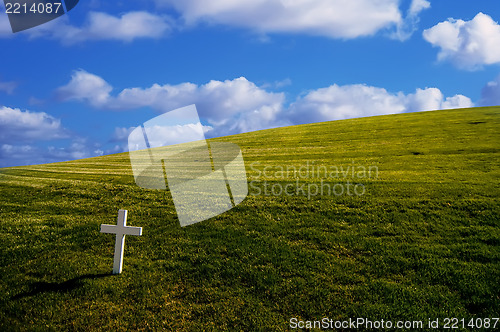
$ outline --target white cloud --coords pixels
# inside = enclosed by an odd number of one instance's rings
[[[122,128],[124,127],[116,127],[112,136],[111,141],[112,142],[121,142],[127,140],[127,139],[130,134],[136,127]]]
[[[400,94],[399,102],[404,106],[404,111],[410,112],[423,111],[435,110],[442,109],[443,99],[444,98],[442,93],[439,89],[435,88],[428,88],[422,89],[418,88],[415,93],[405,96]]]
[[[83,70],[77,70],[72,75],[70,82],[66,85],[57,89],[56,94],[58,99],[64,101],[74,100],[87,102],[93,106],[98,107],[107,104],[110,98],[110,93],[113,89],[105,80],[98,76],[87,72]]]
[[[418,24],[420,20],[419,15],[422,11],[431,7],[430,1],[425,0],[412,0],[412,2],[409,9],[408,8],[407,16],[397,24],[396,31],[391,34],[391,38],[403,41],[409,39],[418,28]]]
[[[441,109],[449,109],[466,108],[470,108],[475,106],[471,99],[463,95],[456,95],[452,97],[448,97],[442,102]]]
[[[241,0],[237,1],[229,0],[155,0],[158,4],[175,8],[182,16],[188,25],[202,21],[213,23],[249,28],[263,33],[272,32],[283,32],[302,33],[325,36],[335,38],[353,38],[372,35],[383,29],[393,27],[401,22],[402,18],[399,9],[399,0],[294,0]]]
[[[132,11],[119,16],[115,16],[101,12],[90,12],[87,17],[85,23],[80,27],[69,24],[68,16],[64,16],[21,33],[29,35],[32,38],[49,38],[59,40],[66,44],[73,44],[91,40],[115,40],[127,42],[142,38],[152,38],[156,39],[162,37],[171,31],[171,26],[167,17],[157,15],[143,11]],[[4,26],[9,23],[0,17],[0,36],[12,36],[10,26]]]
[[[485,65],[500,63],[500,25],[489,16],[480,12],[472,20],[468,21],[450,19],[424,31],[423,34],[424,39],[436,47],[440,48],[437,59],[442,61],[446,60],[450,61],[456,66],[463,69],[472,70],[478,69]]]
[[[168,126],[161,125],[151,126],[146,129],[149,141],[149,145],[152,147],[157,147],[178,144],[198,140],[200,137],[200,127],[204,134],[208,134],[214,128],[210,126],[204,126],[199,123],[195,123],[182,125]],[[111,142],[127,143],[130,133],[137,127],[122,128],[124,127],[116,127],[112,137]],[[122,148],[123,151],[128,151],[128,147],[125,143]]]
[[[97,108],[117,110],[133,109],[143,107],[149,107],[162,112],[168,111],[192,104],[196,104],[201,117],[209,123],[214,129],[213,133],[220,135],[268,128],[279,122],[277,115],[281,112],[285,97],[283,93],[269,92],[257,86],[243,77],[232,80],[220,81],[213,80],[203,85],[184,83],[176,85],[161,85],[155,84],[148,88],[129,88],[123,90],[115,96],[109,95],[113,87],[100,77],[82,70],[74,72],[70,82],[57,90],[57,94],[61,100],[75,100],[84,101]]]
[[[405,112],[413,112],[434,110],[473,107],[474,105],[470,98],[458,94],[452,97],[444,97],[442,92],[436,88],[427,88],[423,89],[417,89],[415,93],[404,96],[403,94],[401,97],[405,105]]]
[[[114,39],[118,40],[131,41],[136,38],[161,38],[169,28],[164,18],[144,11],[130,12],[125,14],[120,17],[115,17],[105,13],[93,12],[89,13],[89,19],[84,33],[88,39]]]
[[[413,0],[410,6],[409,13],[409,15],[417,15],[422,11],[426,9],[429,9],[431,5],[429,1],[425,0]]]
[[[495,80],[488,82],[484,88],[482,89],[480,105],[483,106],[496,106],[500,105],[500,74]]]
[[[331,86],[312,91],[291,105],[290,110],[292,116],[295,123],[316,122],[359,117],[373,115],[390,114],[403,112],[405,108],[401,103],[398,96],[389,94],[385,89],[362,85],[353,85],[339,86],[335,84]]]
[[[16,108],[0,107],[0,143],[27,142],[42,140],[49,140],[63,138],[67,136],[59,120],[43,112],[38,112],[22,111]]]
[[[468,98],[461,95],[445,98],[439,89],[435,88],[417,89],[415,93],[406,95],[402,93],[391,93],[382,88],[358,84],[341,86],[336,85],[312,91],[298,100],[290,106],[290,115],[295,123],[303,123],[327,121],[351,118],[419,111],[425,111],[452,108],[472,107],[474,103]]]
[[[149,141],[149,145],[152,147],[158,147],[177,144],[194,141],[200,139],[200,132],[208,133],[213,128],[209,126],[202,126],[200,122],[196,124],[192,123],[191,124],[168,126],[154,125],[156,126],[148,127],[146,130]]]

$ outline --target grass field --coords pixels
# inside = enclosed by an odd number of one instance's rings
[[[448,317],[471,318],[500,317],[500,107],[401,114],[322,123],[260,131],[216,139],[238,144],[243,152],[251,187],[249,196],[236,208],[217,217],[185,228],[180,228],[169,191],[143,190],[135,185],[127,153],[55,164],[0,169],[0,331],[19,330],[142,330],[157,329],[193,331],[210,330],[272,331],[290,329],[290,319],[317,320],[326,317],[336,320],[363,317],[373,320],[423,320]],[[143,237],[127,236],[125,249],[124,272],[119,276],[110,275],[113,263],[114,235],[99,233],[100,223],[115,223],[118,208],[129,210],[128,225],[143,227]],[[364,195],[344,195],[263,194],[266,185],[279,189],[289,184],[318,185],[322,181],[331,185],[364,184]],[[305,165],[332,167],[377,167],[379,176],[363,177],[301,176],[292,172],[278,173],[281,167],[298,168]]]

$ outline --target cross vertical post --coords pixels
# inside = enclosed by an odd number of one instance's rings
[[[120,274],[122,271],[125,240],[125,235],[129,235],[142,236],[142,227],[135,227],[127,226],[126,223],[128,211],[120,209],[118,215],[117,221],[117,225],[113,225],[101,224],[101,233],[109,233],[116,234],[114,256],[113,270],[113,274]]]

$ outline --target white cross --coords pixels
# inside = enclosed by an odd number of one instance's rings
[[[113,269],[113,274],[119,274],[122,272],[123,260],[124,249],[125,235],[129,235],[142,236],[142,227],[136,227],[126,226],[127,214],[127,210],[122,210],[120,209],[118,214],[117,225],[113,225],[101,224],[100,233],[111,233],[116,234]]]

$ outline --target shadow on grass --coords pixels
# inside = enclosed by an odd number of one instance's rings
[[[110,273],[103,273],[101,274],[88,274],[84,275],[58,283],[56,282],[52,283],[48,282],[37,282],[33,283],[29,286],[30,290],[26,292],[21,293],[13,297],[12,296],[12,300],[20,299],[37,295],[41,293],[54,292],[59,292],[63,293],[71,291],[82,286],[82,280],[89,279],[95,279],[107,277],[114,275]]]

